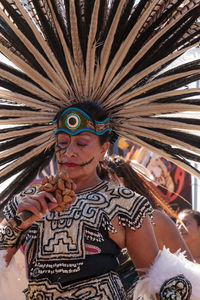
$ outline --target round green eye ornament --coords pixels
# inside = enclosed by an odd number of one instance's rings
[[[97,135],[102,135],[107,132],[112,130],[109,127],[109,123],[110,119],[108,118],[107,118],[102,121],[92,120],[90,116],[82,110],[78,108],[73,108],[73,107],[67,109],[63,111],[59,118],[53,121],[54,125],[56,122],[58,125],[58,129],[55,130],[54,133],[57,134],[60,132],[64,132],[70,135],[76,135],[84,131],[87,131],[93,133]]]

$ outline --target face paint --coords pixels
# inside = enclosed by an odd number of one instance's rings
[[[69,135],[69,141],[67,145],[68,146],[62,147],[56,142],[55,148],[55,152],[57,157],[57,160],[58,164],[62,164],[61,159],[62,156],[65,155],[68,148],[71,143],[71,138]]]
[[[55,152],[60,154],[58,155],[59,159],[58,161],[57,159],[57,163],[61,165],[65,164],[61,161],[61,156],[64,155],[67,149],[67,146],[66,148],[62,148],[57,145],[56,147],[55,145]],[[94,159],[94,158],[93,156],[90,160],[79,165],[77,166],[83,167],[90,164]]]
[[[62,147],[56,143],[55,148],[55,152],[58,158],[57,161],[57,163],[61,165],[64,164],[61,160],[62,156],[65,155],[68,148],[71,143],[71,138],[69,135],[69,142],[67,146],[63,147]],[[84,162],[78,166],[83,167],[90,164],[94,159],[94,157],[92,157],[89,161]]]
[[[94,159],[94,158],[93,156],[90,160],[80,165],[80,167],[83,167],[90,164]]]

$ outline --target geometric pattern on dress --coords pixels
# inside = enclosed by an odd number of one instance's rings
[[[31,300],[35,299],[44,300],[89,300],[93,299],[98,300],[109,300],[107,299],[123,300],[127,299],[124,289],[120,280],[118,276],[115,272],[111,272],[106,274],[90,279],[68,285],[64,290],[57,284],[49,284],[47,280],[46,281],[30,282],[27,289],[24,291],[27,300]]]

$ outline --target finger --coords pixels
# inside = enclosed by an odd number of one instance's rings
[[[48,208],[50,211],[59,206],[58,205],[57,203],[49,203],[48,206]]]
[[[23,211],[26,210],[30,211],[35,215],[40,218],[44,216],[43,215],[41,208],[40,202],[34,199],[28,198],[30,199],[22,199],[22,200],[19,204],[18,206],[17,213],[18,214]]]
[[[34,199],[40,202],[41,210],[41,211],[43,214],[47,214],[51,213],[49,211],[49,209],[52,207],[48,205],[51,204],[49,203],[53,204],[53,207],[56,207],[57,205],[57,201],[52,194],[44,191],[43,191],[39,193],[38,194],[33,196],[33,200]]]
[[[47,201],[48,201],[47,198],[39,198],[38,200],[40,203],[41,208],[41,212],[44,214],[49,214],[48,206]]]
[[[41,200],[43,198],[44,200],[45,198],[49,200],[50,201],[48,202],[57,203],[57,201],[55,197],[54,198],[53,194],[45,191],[41,191],[43,192],[39,192],[38,194],[32,196],[33,198],[38,199],[38,196]]]

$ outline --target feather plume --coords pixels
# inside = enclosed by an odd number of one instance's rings
[[[200,36],[200,0],[141,0],[137,1],[127,0],[97,0],[91,1],[79,0],[0,0],[0,52],[11,61],[12,65],[0,62],[0,125],[5,127],[0,130],[0,183],[12,176],[18,176],[2,191],[1,200],[3,206],[8,199],[27,185],[33,179],[40,167],[45,165],[51,158],[55,141],[53,134],[55,127],[52,122],[58,112],[76,102],[87,99],[101,105],[111,120],[111,129],[134,142],[141,145],[173,162],[192,174],[200,178],[198,170],[191,166],[191,161],[200,161],[199,141],[200,121],[195,117],[185,117],[185,111],[200,113],[200,89],[185,88],[190,83],[200,79],[200,63],[199,59],[173,67],[172,63],[191,48],[199,46]]]
[[[133,300],[135,300],[141,297],[145,300],[152,298],[156,298],[156,294],[158,294],[162,289],[163,283],[176,276],[184,275],[191,284],[192,286],[191,293],[187,292],[186,287],[184,290],[184,294],[180,295],[180,299],[182,298],[194,300],[199,300],[200,288],[198,283],[200,278],[200,269],[199,264],[191,262],[185,258],[185,253],[179,250],[173,254],[169,250],[164,247],[159,253],[152,264],[147,273],[147,275],[143,276],[138,282],[135,289],[134,294]],[[176,286],[182,287],[180,289],[185,285],[177,283]],[[167,285],[164,290],[167,291]],[[163,299],[162,295],[159,296]],[[143,269],[139,271],[144,271]],[[163,292],[164,298],[165,296]]]

